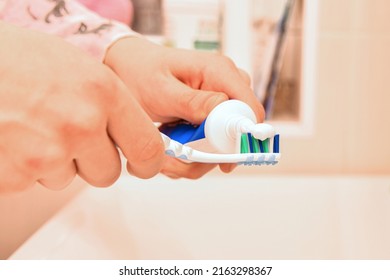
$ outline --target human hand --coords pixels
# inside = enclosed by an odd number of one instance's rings
[[[24,189],[38,182],[47,187],[57,189],[66,186],[77,174],[94,186],[108,186],[117,179],[121,171],[119,154],[116,145],[120,148],[128,161],[128,171],[141,178],[148,178],[158,173],[162,166],[164,155],[164,149],[160,134],[150,119],[124,85],[111,70],[62,40],[51,36],[22,29],[0,22],[0,36],[2,40],[0,50],[0,193]]]
[[[121,39],[112,46],[108,51],[104,62],[114,70],[132,92],[153,121],[165,123],[183,119],[195,124],[200,124],[215,106],[228,99],[236,99],[246,102],[254,111],[260,123],[264,118],[264,109],[255,97],[250,87],[249,76],[237,68],[232,61],[223,56],[211,53],[167,48],[153,44],[143,39],[134,37]],[[161,172],[173,178],[185,177],[190,178],[199,178],[217,165],[194,163],[189,164],[168,157]],[[220,164],[221,171],[229,172],[234,168],[234,164]]]

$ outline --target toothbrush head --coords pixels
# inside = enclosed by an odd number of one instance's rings
[[[250,133],[242,133],[240,139],[240,153],[270,153],[270,149],[274,153],[279,153],[279,141],[280,137],[279,134],[273,135],[275,136],[268,138],[263,139],[265,140],[260,140],[255,137]]]
[[[182,144],[176,141],[161,133],[165,146],[166,150],[166,154],[172,157],[191,162],[212,163],[236,163],[240,165],[250,166],[269,165],[275,165],[279,160],[281,156],[280,152],[274,153],[254,152],[240,153],[227,154],[211,153],[203,152]],[[276,138],[279,138],[278,134]],[[274,139],[274,143],[276,142]]]
[[[248,156],[245,161],[240,162],[237,164],[249,166],[254,165],[275,165],[280,157],[279,148],[279,140],[280,136],[278,134],[273,136],[273,138],[265,138],[264,140],[260,140],[250,133],[242,133],[240,139],[240,153]],[[272,145],[272,153],[270,151]]]

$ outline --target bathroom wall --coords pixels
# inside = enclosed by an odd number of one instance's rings
[[[282,138],[282,148],[283,158],[278,166],[259,169],[240,168],[241,173],[276,173],[309,173],[390,174],[390,124],[389,64],[390,58],[390,21],[387,14],[390,9],[390,2],[385,0],[318,0],[318,16],[317,41],[315,65],[315,91],[309,94],[314,94],[314,130],[311,136]]]

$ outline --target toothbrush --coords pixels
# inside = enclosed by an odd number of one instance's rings
[[[279,135],[275,133],[274,129],[271,125],[262,123],[255,123],[256,119],[255,115],[248,105],[238,100],[229,100],[218,105],[201,125],[195,126],[188,123],[170,124],[166,124],[159,128],[164,142],[167,155],[191,162],[216,163],[235,163],[247,165],[273,165],[277,163],[281,156],[279,149]]]
[[[213,163],[234,163],[246,165],[274,165],[279,162],[280,157],[280,153],[244,153],[222,154],[203,152],[182,144],[176,141],[161,133],[162,137],[164,141],[166,154],[173,157],[192,162]]]

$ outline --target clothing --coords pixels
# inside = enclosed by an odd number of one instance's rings
[[[114,42],[124,37],[131,36],[137,36],[138,34],[132,31],[128,26],[116,21],[103,18],[88,9],[76,1],[72,0],[0,0],[0,20],[19,26],[40,31],[51,34],[57,35],[87,52],[99,60],[103,61],[107,50]]]
[[[131,0],[76,0],[92,11],[96,12],[98,14],[103,17],[116,20],[130,26],[133,16],[133,6]]]

